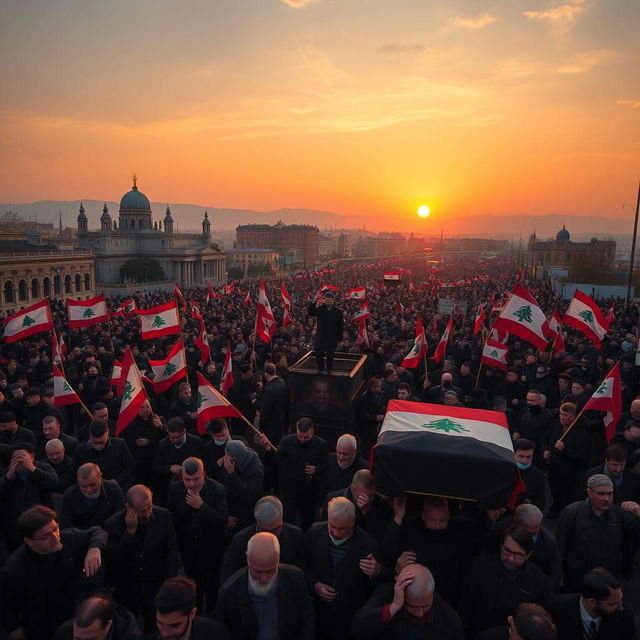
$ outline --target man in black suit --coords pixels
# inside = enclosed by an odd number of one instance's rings
[[[89,440],[77,448],[74,460],[77,468],[88,461],[99,465],[105,479],[115,479],[122,488],[127,488],[135,466],[135,461],[130,452],[125,441],[120,438],[110,437],[107,423],[100,421],[93,421],[89,427]]]
[[[166,580],[155,595],[154,602],[156,613],[156,619],[157,633],[147,636],[147,640],[230,640],[229,632],[225,625],[211,619],[197,615],[198,610],[196,606],[196,586],[192,580],[184,576],[179,576]]]
[[[179,417],[184,421],[186,429],[190,434],[197,434],[197,427],[196,423],[197,415],[197,406],[192,396],[191,385],[187,382],[181,382],[178,386],[178,398],[170,405],[168,415],[169,418]]]
[[[168,507],[172,514],[182,560],[186,574],[194,580],[198,588],[198,608],[202,610],[202,603],[205,595],[209,611],[215,606],[219,582],[219,576],[224,546],[224,535],[227,524],[228,514],[225,487],[218,482],[206,477],[202,461],[197,458],[188,458],[182,463],[181,482],[172,483],[169,490]]]
[[[151,633],[155,628],[155,611],[153,599],[163,581],[177,574],[178,556],[176,536],[171,515],[167,509],[153,505],[151,491],[145,485],[134,485],[127,491],[125,508],[112,515],[106,522],[104,526],[109,535],[108,545],[109,569],[108,577],[116,585],[116,599],[135,614],[141,612],[143,619],[145,633]]]
[[[74,527],[80,529],[88,529],[95,526],[103,527],[106,520],[115,513],[124,508],[124,498],[122,490],[115,480],[104,480],[99,466],[92,463],[86,463],[77,469],[77,483],[64,491],[60,520],[62,528]]]
[[[38,445],[36,449],[36,455],[37,459],[43,459],[45,456],[45,449],[46,443],[53,439],[58,439],[62,442],[69,457],[73,458],[79,443],[77,439],[63,432],[58,418],[53,415],[44,416],[42,425],[43,439]]]
[[[573,640],[584,638],[591,640],[633,640],[637,638],[633,613],[622,606],[623,594],[620,582],[610,573],[599,566],[586,573],[583,578],[581,592],[559,596],[550,603],[549,610],[557,626],[558,640]]]
[[[272,533],[260,532],[251,537],[247,545],[247,567],[239,570],[230,577],[221,588],[214,618],[228,626],[234,640],[253,640],[257,638],[278,638],[282,640],[314,640],[314,619],[313,608],[307,591],[303,572],[299,568],[280,563],[280,547],[278,539]]]
[[[73,461],[66,453],[63,443],[58,439],[53,438],[46,443],[45,448],[45,456],[42,460],[49,463],[56,473],[57,477],[57,483],[54,492],[61,493],[74,484],[75,478],[75,466]]]
[[[358,456],[357,442],[355,437],[350,434],[344,434],[337,439],[336,452],[330,454],[327,466],[326,477],[325,493],[328,494],[347,488],[351,482],[354,474],[357,470],[368,468],[368,463]]]
[[[330,291],[326,291],[324,295],[323,304],[318,306],[319,291],[315,296],[308,308],[308,315],[318,317],[314,346],[316,360],[319,372],[325,372],[325,355],[328,374],[332,373],[334,354],[337,344],[343,338],[344,324],[342,311],[334,305],[336,296]]]
[[[246,566],[246,550],[248,541],[255,533],[266,532],[273,534],[279,539],[281,553],[280,557],[281,563],[295,566],[304,570],[305,560],[304,534],[299,527],[283,522],[283,508],[279,499],[274,496],[264,496],[256,502],[254,509],[255,525],[248,526],[235,534],[225,552],[222,573],[223,582],[238,570]]]
[[[275,364],[267,363],[264,367],[263,379],[264,385],[260,397],[255,404],[255,408],[260,411],[259,428],[275,447],[277,446],[284,433],[289,397],[287,385],[282,378],[277,375]]]
[[[371,377],[367,383],[367,390],[359,399],[356,405],[356,434],[358,437],[362,454],[368,460],[371,448],[375,445],[380,427],[382,423],[386,409],[386,402],[382,394],[382,384],[380,379],[376,377]]]
[[[612,480],[614,493],[613,498],[614,504],[620,504],[627,501],[632,501],[636,502],[640,501],[640,476],[626,468],[627,458],[627,450],[617,445],[613,444],[605,450],[605,464],[589,469],[586,474],[587,479],[592,476],[598,474],[603,474],[608,476]],[[586,479],[584,484],[586,487]]]
[[[518,496],[518,503],[529,501],[535,505],[544,513],[546,500],[545,495],[545,475],[538,467],[533,464],[535,445],[529,440],[524,438],[520,438],[514,441],[514,454],[519,471],[526,488],[526,490]]]
[[[374,586],[374,579],[381,573],[381,566],[377,559],[378,546],[375,540],[356,525],[355,505],[344,497],[336,497],[328,504],[328,521],[313,524],[307,535],[307,556],[306,575],[309,588],[315,595],[316,623],[320,636],[340,640],[350,638],[351,618],[366,602]]]

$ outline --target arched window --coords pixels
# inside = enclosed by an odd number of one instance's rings
[[[33,278],[31,282],[31,295],[32,299],[38,299],[41,297],[40,294],[40,283],[38,279],[37,278]]]
[[[6,281],[3,288],[4,300],[5,303],[15,303],[15,296],[14,285],[12,281]]]
[[[72,293],[71,282],[71,275],[66,275],[64,281],[64,290],[66,294],[68,294]]]
[[[80,292],[81,290],[81,285],[82,283],[80,274],[76,274],[75,277],[75,292]]]
[[[18,284],[18,298],[20,302],[25,301],[28,299],[27,283],[25,280],[20,280]]]
[[[138,221],[138,228],[141,229],[143,228],[143,221],[144,220],[140,219]]]
[[[44,297],[50,297],[51,295],[51,281],[49,277],[45,277],[43,280],[43,291]]]
[[[59,295],[62,293],[62,289],[61,276],[57,274],[54,278],[54,293],[55,295]]]
[[[84,277],[84,290],[87,291],[91,289],[91,278],[90,273],[86,273]]]

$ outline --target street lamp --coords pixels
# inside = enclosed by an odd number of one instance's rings
[[[638,193],[635,211],[634,229],[633,231],[631,251],[629,268],[627,281],[626,304],[628,305],[630,301],[635,257],[635,251],[637,235],[640,204],[640,182],[638,188]],[[631,205],[625,204],[623,208],[627,206],[631,208]]]

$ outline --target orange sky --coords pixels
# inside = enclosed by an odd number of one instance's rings
[[[142,190],[154,201],[261,210],[303,207],[413,221],[418,204],[431,205],[433,220],[451,215],[554,213],[622,217],[622,203],[634,202],[640,170],[640,42],[636,32],[640,17],[638,0],[151,0],[94,2],[5,2],[0,9],[3,99],[0,105],[0,201],[17,203],[46,199],[120,199],[136,170]]]

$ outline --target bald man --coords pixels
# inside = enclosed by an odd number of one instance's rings
[[[280,545],[277,537],[267,532],[260,532],[251,537],[247,545],[247,566],[237,571],[225,582],[219,593],[214,618],[227,625],[234,640],[251,640],[276,637],[280,640],[312,640],[314,636],[314,612],[307,590],[303,571],[290,565],[280,564]]]
[[[435,583],[432,573],[421,564],[410,564],[399,573],[394,583],[388,582],[379,586],[366,603],[355,615],[352,622],[352,633],[357,638],[367,639],[371,638],[392,640],[393,638],[418,637],[428,640],[462,640],[463,634],[462,623],[458,615],[435,591]]]
[[[167,509],[153,505],[153,495],[149,488],[144,485],[139,484],[133,486],[127,491],[125,508],[117,512],[106,521],[105,528],[109,535],[107,551],[109,556],[109,577],[116,587],[116,599],[136,615],[140,612],[143,618],[145,635],[155,631],[155,609],[153,599],[161,584],[167,579],[175,576],[177,572],[178,556],[176,536],[171,515]]]

